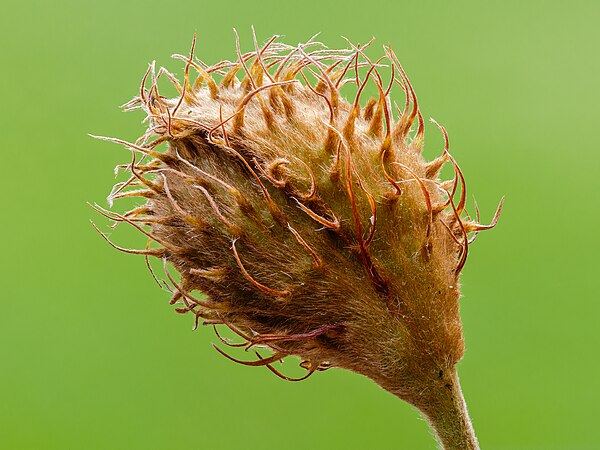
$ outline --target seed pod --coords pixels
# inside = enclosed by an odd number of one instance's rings
[[[109,200],[139,195],[146,203],[124,214],[96,208],[114,221],[129,223],[159,245],[140,250],[117,249],[162,258],[178,312],[191,314],[202,323],[232,329],[244,342],[238,346],[270,348],[272,355],[241,362],[218,347],[225,356],[249,366],[264,366],[287,380],[296,380],[279,373],[272,364],[291,354],[299,357],[307,376],[335,366],[365,375],[390,392],[417,407],[428,418],[445,448],[477,448],[454,369],[464,350],[459,308],[459,275],[465,263],[470,243],[478,231],[495,226],[501,203],[491,225],[481,225],[465,214],[466,186],[461,170],[450,153],[447,132],[437,122],[446,143],[440,157],[428,162],[421,155],[424,139],[424,123],[413,88],[392,50],[384,47],[385,56],[374,63],[364,52],[370,44],[331,51],[313,40],[295,47],[276,42],[276,36],[254,51],[242,54],[237,40],[237,59],[209,66],[194,58],[194,44],[190,56],[174,55],[186,63],[182,83],[161,67],[157,74],[153,63],[145,74],[139,95],[124,106],[126,110],[142,109],[147,115],[149,129],[135,144],[105,137],[132,150],[132,161],[122,167],[130,172],[130,179],[114,187]],[[170,100],[159,94],[158,81],[163,74],[172,82],[180,95]],[[391,96],[395,86],[405,95],[404,109],[393,110]],[[455,170],[454,180],[439,180],[440,168],[449,162]],[[370,99],[360,98],[369,83],[379,95]],[[170,263],[181,276],[177,282],[166,265]],[[353,98],[344,98],[345,91],[355,92]]]

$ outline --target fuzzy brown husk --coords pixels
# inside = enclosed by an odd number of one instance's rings
[[[230,327],[251,346],[271,348],[273,356],[261,356],[251,365],[264,365],[276,372],[272,363],[288,355],[299,355],[308,374],[334,366],[358,372],[423,411],[434,423],[440,411],[460,410],[461,395],[454,369],[464,350],[459,308],[459,274],[467,256],[469,233],[488,228],[463,217],[465,205],[465,181],[449,152],[445,129],[446,148],[430,163],[422,158],[423,122],[412,86],[391,50],[386,48],[386,83],[381,62],[373,63],[359,46],[339,51],[326,50],[313,41],[293,48],[272,40],[257,50],[209,67],[193,58],[175,55],[186,62],[183,84],[162,68],[156,76],[152,65],[147,73],[139,96],[125,106],[129,109],[143,109],[151,122],[147,133],[135,144],[117,140],[132,150],[131,179],[116,186],[110,199],[140,195],[146,203],[123,215],[103,210],[104,214],[119,222],[129,222],[161,245],[143,250],[123,250],[162,258],[180,273],[180,282],[167,274],[173,285],[179,312],[192,312],[198,321]],[[181,95],[171,100],[159,95],[157,78],[168,75]],[[391,86],[400,86],[406,97],[404,109],[392,112]],[[367,82],[373,83],[380,95],[361,105],[360,94]],[[437,179],[443,164],[452,163],[457,175],[447,183]],[[342,86],[353,84],[356,98],[349,102],[341,94]],[[206,295],[202,301],[192,294],[194,290]],[[166,150],[160,152],[158,145],[166,142]],[[193,70],[198,74],[194,82],[189,72]]]

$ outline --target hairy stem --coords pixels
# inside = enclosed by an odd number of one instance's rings
[[[467,410],[465,401],[461,390],[457,373],[454,369],[453,372],[444,378],[442,384],[437,385],[430,400],[426,406],[419,406],[420,411],[425,415],[443,450],[478,450],[479,446]]]

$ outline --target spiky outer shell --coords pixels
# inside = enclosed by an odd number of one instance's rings
[[[171,263],[181,276],[178,282],[167,272],[176,292],[171,302],[179,305],[178,311],[195,313],[196,320],[229,326],[252,345],[269,347],[275,354],[252,363],[274,369],[271,363],[289,355],[299,355],[308,373],[334,366],[361,373],[422,410],[430,406],[433,387],[451,383],[454,366],[464,353],[459,307],[458,276],[466,258],[469,233],[487,228],[463,218],[465,190],[461,172],[449,152],[446,131],[440,127],[447,143],[440,156],[429,163],[422,158],[423,122],[412,86],[391,50],[385,48],[387,65],[371,62],[360,46],[344,50],[327,50],[312,41],[294,48],[271,40],[254,52],[239,54],[236,62],[225,61],[209,67],[192,57],[175,56],[187,62],[182,84],[162,68],[156,76],[153,64],[146,74],[139,96],[126,105],[126,109],[143,109],[149,117],[149,130],[136,144],[119,141],[132,150],[131,179],[116,186],[110,198],[141,196],[146,204],[122,215],[104,210],[111,219],[132,224],[161,246],[138,251]],[[160,95],[157,82],[161,75],[170,77],[180,95],[170,100]],[[403,110],[392,111],[391,86],[400,86],[406,98]],[[442,183],[437,176],[445,162],[454,164],[455,179]],[[380,95],[361,104],[360,96],[366,83],[373,83]],[[355,84],[356,98],[350,101],[341,96],[342,86]],[[200,301],[192,292],[203,292],[207,297]],[[452,196],[461,191],[457,204]]]

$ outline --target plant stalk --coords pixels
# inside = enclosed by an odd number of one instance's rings
[[[443,383],[437,384],[426,405],[417,405],[427,419],[443,450],[479,450],[479,445],[469,416],[456,371],[443,378]]]

